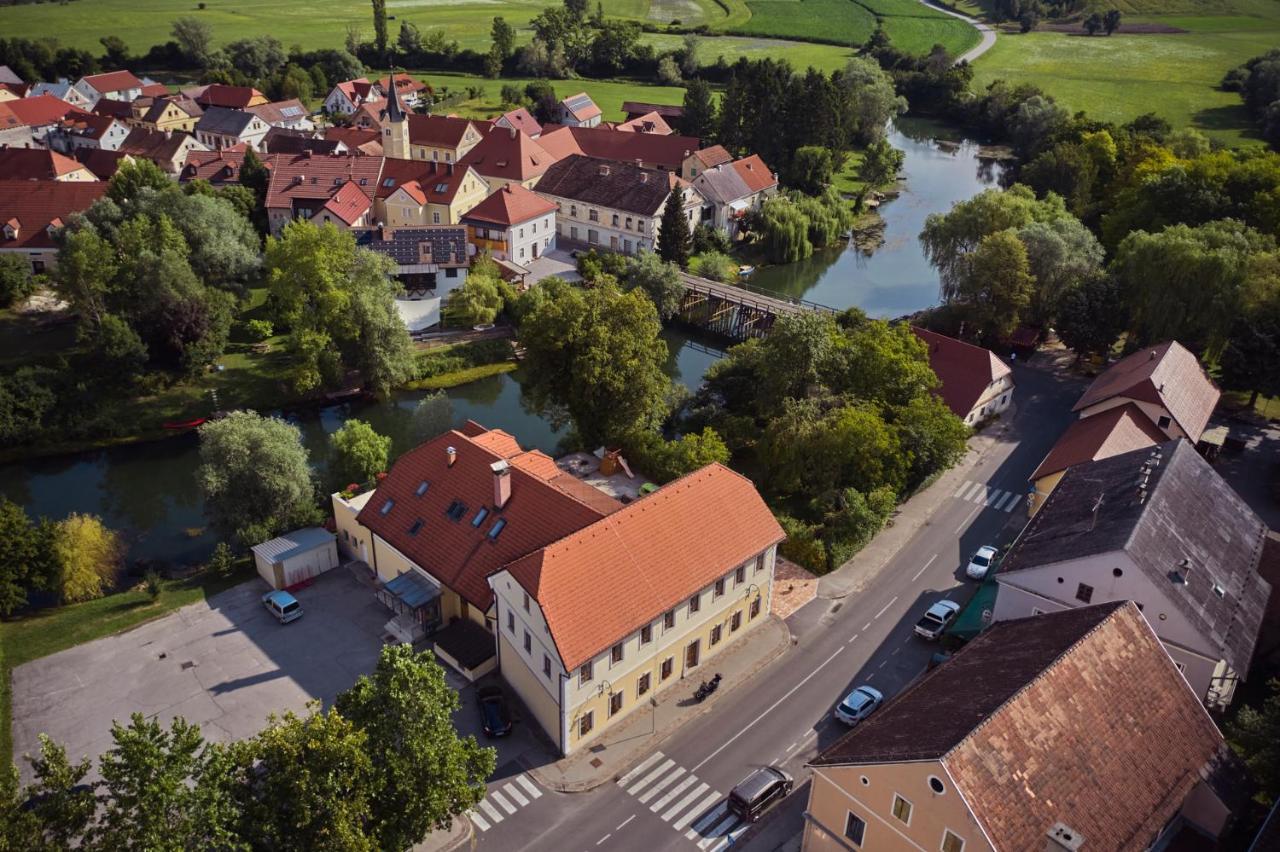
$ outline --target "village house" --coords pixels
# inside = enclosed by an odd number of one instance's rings
[[[382,95],[371,81],[364,77],[340,82],[333,87],[324,102],[323,111],[330,115],[353,115],[365,102],[381,100]]]
[[[75,160],[53,150],[34,148],[24,149],[0,148],[0,180],[23,180],[37,182],[93,182],[97,180],[91,171]]]
[[[71,105],[87,111],[92,108],[93,103],[76,89],[71,81],[65,78],[61,78],[55,82],[37,82],[31,85],[26,96],[28,98],[48,95],[59,99]]]
[[[0,83],[12,85],[24,85],[25,82],[22,77],[15,72],[7,65],[0,65]]]
[[[178,176],[192,153],[211,150],[194,136],[188,133],[166,131],[162,132],[149,130],[141,127],[135,127],[120,145],[118,151],[137,159],[147,159],[158,165],[167,175]]]
[[[196,138],[209,149],[215,150],[232,147],[242,144],[260,150],[262,141],[271,126],[254,113],[214,106],[206,108],[196,127]]]
[[[410,333],[420,332],[438,325],[441,321],[441,309],[449,294],[465,284],[473,250],[468,244],[467,229],[456,225],[398,228],[383,227],[357,229],[353,231],[358,246],[384,255],[395,263],[395,274],[405,291],[396,297],[396,306],[401,318]]]
[[[503,114],[493,121],[495,127],[513,129],[522,132],[532,139],[538,138],[542,131],[541,126],[527,108],[521,107]]]
[[[777,194],[779,187],[777,176],[771,172],[758,155],[702,168],[696,177],[690,178],[693,186],[705,200],[699,220],[725,233],[732,239],[738,238],[743,220],[751,213],[759,210],[765,200]],[[692,155],[685,161],[690,173],[697,170],[705,161]]]
[[[91,107],[97,104],[99,100],[105,99],[117,101],[128,102],[142,95],[147,84],[126,70],[84,76],[73,86]]]
[[[626,505],[585,483],[540,452],[522,450],[510,435],[470,423],[405,453],[375,490],[350,498],[333,495],[340,546],[370,566],[383,587],[381,595],[403,620],[433,634],[437,653],[472,678],[497,667],[563,755],[578,751],[683,677],[701,675],[708,663],[765,620],[771,595],[776,549],[784,534],[749,480],[720,465],[709,465]]]
[[[4,103],[8,101],[17,100],[25,97],[30,88],[25,84],[17,84],[0,81],[0,103]]]
[[[346,155],[350,150],[342,140],[318,138],[310,132],[273,126],[263,138],[262,147],[265,154],[300,154],[308,151],[316,155]]]
[[[508,183],[463,215],[462,222],[467,228],[472,244],[479,250],[488,252],[494,259],[526,264],[555,247],[556,230],[555,223],[557,208],[555,203],[525,188],[518,183]]]
[[[999,585],[993,616],[996,622],[1116,600],[1135,600],[1197,697],[1215,710],[1230,705],[1237,685],[1247,674],[1272,588],[1258,573],[1268,528],[1187,441],[1177,440],[1070,467],[1003,559],[995,579]]]
[[[134,125],[157,131],[172,131],[193,132],[203,114],[203,108],[193,100],[183,97],[163,97],[159,98],[138,98],[132,104],[132,121]]]
[[[644,133],[660,135],[670,135],[675,132],[658,113],[654,112],[614,125],[615,129],[625,132]]]
[[[380,137],[380,131],[340,126],[328,126],[323,131],[323,138],[331,141],[340,142],[345,145],[348,151],[369,156],[376,156],[380,157],[384,155]]]
[[[0,105],[14,120],[8,123],[9,130],[25,136],[28,145],[47,145],[48,136],[59,128],[64,117],[85,112],[64,101],[46,94],[9,102]]]
[[[456,163],[483,139],[484,132],[474,121],[450,116],[421,115],[407,112],[401,105],[398,92],[388,100],[385,112],[381,114],[381,128],[383,152],[387,158],[437,162],[449,164]]]
[[[709,147],[693,151],[686,157],[681,166],[681,174],[691,181],[704,171],[733,162],[733,155],[721,145],[714,145]]]
[[[1011,368],[991,351],[923,328],[913,326],[912,331],[928,348],[930,366],[941,383],[938,394],[954,414],[968,425],[975,425],[1006,410],[1013,400],[1014,382]]]
[[[268,99],[263,93],[252,87],[220,84],[209,84],[182,90],[183,95],[191,99],[203,109],[216,107],[226,109],[241,110],[267,103]]]
[[[83,147],[75,150],[73,157],[92,172],[99,181],[109,181],[114,175],[122,164],[136,161],[132,155],[96,148],[89,148]]]
[[[204,180],[216,187],[231,185],[240,185],[240,171],[245,155],[244,151],[223,151],[193,151],[187,157],[179,175],[179,182],[184,183],[194,180]],[[278,158],[266,153],[259,158],[267,169],[273,169]]]
[[[630,255],[655,248],[663,209],[672,192],[681,192],[683,209],[692,229],[702,201],[701,196],[672,173],[644,168],[635,165],[573,155],[554,164],[539,181],[537,193],[557,205],[557,234],[559,239]]]
[[[114,118],[127,123],[133,119],[133,110],[132,101],[105,99],[100,99],[89,111],[95,114]]]
[[[80,148],[98,148],[110,151],[118,150],[129,134],[131,129],[127,124],[110,117],[75,111],[65,115],[58,124],[51,128],[46,137],[46,146],[61,153],[72,154]]]
[[[1242,768],[1133,603],[1117,602],[996,624],[938,667],[927,672],[854,729],[827,747],[811,763],[813,773],[801,847],[804,852],[849,852],[853,850],[972,852],[1140,852],[1153,849],[1212,849],[1228,828],[1238,797],[1230,791]]]
[[[49,272],[56,266],[57,250],[56,235],[74,213],[82,212],[105,194],[107,184],[99,181],[83,182],[16,180],[0,177],[0,252],[15,254],[25,258],[33,275]]]
[[[537,144],[558,160],[576,154],[672,172],[687,178],[683,168],[685,162],[699,147],[699,140],[693,137],[628,132],[611,127],[583,127],[545,126]]]
[[[428,97],[427,85],[415,79],[409,74],[401,72],[394,75],[395,92],[402,106],[409,110],[414,109]],[[374,82],[375,90],[378,97],[389,101],[392,90],[392,77],[383,77]]]
[[[245,111],[255,114],[270,127],[297,130],[309,132],[314,131],[315,125],[311,119],[308,110],[297,98],[287,100],[260,104],[247,107]]]
[[[574,127],[597,127],[601,122],[603,113],[586,92],[581,92],[562,99],[556,106],[555,116],[559,124]]]
[[[0,147],[31,147],[35,144],[32,135],[30,127],[22,123],[5,104],[0,103]]]
[[[461,223],[461,217],[489,194],[488,183],[469,166],[427,161],[388,159],[384,161],[382,176],[377,189],[379,222],[398,228],[423,225],[455,225]]]
[[[472,167],[489,185],[491,192],[509,184],[516,184],[532,190],[540,178],[556,160],[533,139],[521,131],[513,128],[495,127],[459,161],[460,165]]]
[[[1083,419],[1107,409],[1133,403],[1169,438],[1187,438],[1193,445],[1198,442],[1220,397],[1220,392],[1194,354],[1174,340],[1153,346],[1145,347],[1114,364],[1096,378],[1073,408]]]
[[[384,160],[376,157],[321,156],[304,153],[299,155],[273,155],[265,204],[271,234],[279,235],[287,223],[295,219],[328,222],[345,229],[375,222],[374,200]]]
[[[668,124],[678,124],[684,116],[684,106],[628,101],[623,101],[622,109],[628,121],[653,113],[659,114]]]

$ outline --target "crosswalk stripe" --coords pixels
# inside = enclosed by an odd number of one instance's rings
[[[749,824],[742,823],[725,834],[725,835],[716,846],[712,848],[709,852],[722,852],[726,848],[737,841],[738,837],[749,828]]]
[[[482,799],[479,805],[494,823],[501,822],[503,818],[502,814],[486,799]]]
[[[529,801],[513,784],[509,783],[504,785],[503,790],[522,807],[529,804]]]
[[[1008,506],[1003,510],[1007,513],[1011,512],[1022,503],[1021,499],[1017,499],[1017,495],[1015,495],[1015,499],[1011,500]]]
[[[683,791],[698,781],[696,776],[690,774],[663,796],[654,802],[650,807],[651,811],[657,812]]]
[[[700,849],[707,849],[727,832],[729,828],[738,822],[738,817],[732,814],[727,816],[709,832],[707,832],[703,840],[698,843]]]
[[[647,775],[627,789],[630,794],[635,795],[642,789],[658,777],[671,769],[675,764],[674,760],[668,759]]]
[[[660,816],[662,820],[668,822],[678,813],[679,813],[695,799],[707,791],[710,787],[705,783],[699,783],[698,787],[678,802],[667,811]]]
[[[1007,511],[1006,505],[1011,506],[1017,499],[1017,494],[1013,492],[1009,492],[1005,500],[1001,501],[1001,503],[996,506],[997,509],[1003,511]]]
[[[698,803],[695,807],[674,823],[671,823],[676,830],[680,830],[696,817],[705,812],[712,803],[721,798],[721,794],[717,791],[714,791]],[[692,832],[693,836],[696,836],[696,832]],[[692,835],[689,839],[693,839]]]
[[[650,768],[655,763],[664,757],[663,753],[659,751],[653,754],[617,780],[618,786],[624,786],[636,777]]]
[[[517,808],[512,805],[503,797],[501,792],[497,790],[490,791],[489,797],[499,804],[505,810],[510,814],[516,813]]]
[[[988,507],[992,507],[998,502],[1002,501],[1008,492],[1000,489],[992,489],[985,501],[985,505]]]
[[[968,480],[964,480],[954,493],[952,497],[959,498],[970,489],[973,483]]]
[[[727,810],[727,801],[719,804],[716,808],[693,824],[689,831],[685,835],[688,839],[693,840],[704,832],[706,828],[720,820]]]
[[[516,780],[528,793],[534,799],[541,797],[542,791],[525,776],[524,774],[517,776]]]
[[[961,498],[967,501],[971,500],[977,495],[985,492],[985,484],[973,482],[975,483],[970,483],[970,487],[966,491],[966,492]]]
[[[686,770],[682,767],[677,766],[673,772],[661,779],[653,785],[642,795],[638,797],[639,804],[644,804],[654,797],[665,787],[680,777],[685,774]]]
[[[490,824],[474,810],[466,812],[468,817],[476,826],[481,831],[486,831],[490,828]]]

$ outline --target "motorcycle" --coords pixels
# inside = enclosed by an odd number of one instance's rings
[[[704,700],[715,691],[718,687],[721,677],[721,673],[716,673],[710,681],[703,681],[696,691],[694,697],[695,701],[700,702]]]

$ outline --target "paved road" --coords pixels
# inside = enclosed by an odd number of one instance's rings
[[[930,603],[945,597],[964,601],[971,590],[961,578],[963,561],[979,546],[1008,533],[1020,511],[1007,495],[1025,494],[1026,479],[1071,418],[1069,409],[1082,388],[1044,373],[1016,367],[1018,409],[1005,440],[993,447],[972,471],[969,484],[948,486],[955,492],[869,589],[838,601],[818,599],[787,622],[798,641],[795,648],[742,689],[726,695],[719,708],[668,739],[631,774],[586,794],[559,794],[544,790],[534,799],[523,789],[526,806],[514,801],[489,803],[501,819],[477,834],[480,848],[575,852],[579,850],[722,850],[747,828],[724,811],[725,794],[754,767],[765,764],[784,765],[802,785],[807,774],[803,764],[846,730],[830,716],[832,707],[854,684],[869,683],[891,696],[921,672],[936,647],[911,636],[913,622]],[[795,820],[801,808],[789,807],[778,817]]]
[[[926,0],[920,0],[921,3],[935,10],[967,22],[980,32],[981,39],[979,44],[956,59],[956,64],[963,62],[972,62],[993,47],[996,41],[996,31],[992,26],[960,13],[940,6]]]

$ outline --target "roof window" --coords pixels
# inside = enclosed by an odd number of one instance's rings
[[[467,506],[463,501],[454,499],[446,509],[446,514],[452,521],[459,521],[465,514],[467,510]]]
[[[380,510],[380,514],[384,516],[388,514],[395,502],[391,499],[388,499],[383,505]]]
[[[507,520],[504,518],[499,518],[490,529],[486,536],[492,541],[496,541],[496,540],[507,524]]]
[[[472,526],[478,528],[483,522],[489,514],[488,508],[482,506],[477,511],[471,523]]]
[[[408,534],[411,536],[416,536],[423,526],[424,522],[421,518],[417,518],[408,530]]]
[[[418,486],[415,492],[416,496],[421,497],[428,491],[429,487],[429,482],[424,480]]]

